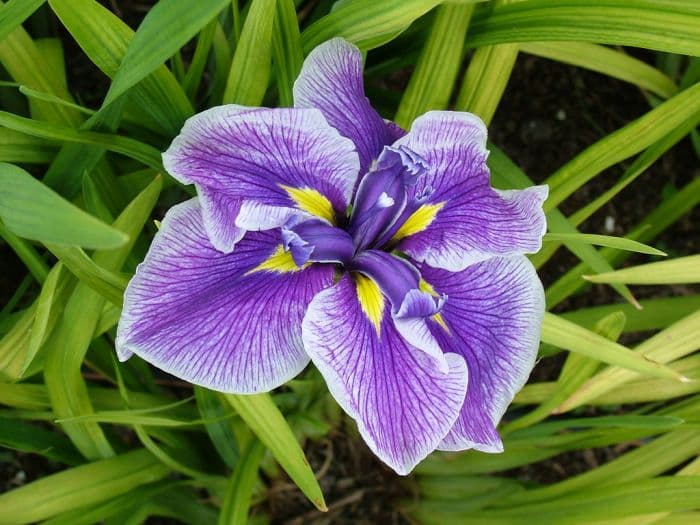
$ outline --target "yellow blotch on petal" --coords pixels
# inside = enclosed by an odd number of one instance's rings
[[[433,286],[422,278],[421,277],[419,284],[419,289],[424,292],[429,294],[437,298],[440,295],[434,290]],[[438,323],[449,335],[450,331],[442,315],[439,312],[431,316],[431,319],[437,323]]]
[[[355,280],[357,296],[362,310],[375,327],[378,335],[381,333],[381,323],[385,307],[385,299],[378,285],[371,279],[361,274],[355,274]]]
[[[316,190],[311,188],[296,188],[284,185],[279,185],[289,196],[295,203],[298,208],[311,214],[324,219],[333,224],[335,217],[335,213],[331,203],[326,197]]]
[[[307,267],[308,263],[301,267],[297,266],[292,256],[291,252],[285,251],[282,245],[278,245],[272,255],[255,267],[247,272],[246,271],[246,276],[260,271],[266,271],[280,273],[289,273],[299,271]]]
[[[401,226],[390,240],[396,242],[404,238],[422,231],[426,229],[433,221],[440,210],[444,207],[445,202],[433,204],[423,204],[412,214],[408,218]]]

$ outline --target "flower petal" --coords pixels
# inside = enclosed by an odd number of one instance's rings
[[[394,124],[383,120],[369,102],[364,93],[362,55],[358,48],[341,38],[334,38],[317,47],[309,54],[304,63],[301,72],[294,85],[294,95],[295,107],[306,108],[317,108],[322,111],[328,122],[344,136],[349,138],[355,143],[360,159],[361,173],[365,173],[369,168],[373,160],[377,158],[385,145],[391,144],[403,131]]]
[[[224,392],[249,393],[268,391],[297,375],[309,363],[301,339],[301,323],[308,304],[316,293],[333,283],[333,267],[316,265],[303,269],[294,265],[290,255],[282,250],[279,232],[249,232],[237,245],[234,253],[224,254],[212,247],[205,232],[198,200],[192,199],[173,208],[167,213],[146,257],[127,288],[122,316],[117,331],[117,351],[122,361],[134,353],[164,370],[193,383]]]
[[[352,278],[346,274],[339,283],[317,295],[311,303],[303,323],[303,338],[305,347],[314,363],[324,376],[332,394],[344,410],[357,421],[360,433],[373,452],[399,474],[407,474],[439,444],[454,422],[462,405],[467,384],[467,370],[463,359],[455,354],[446,354],[450,372],[444,374],[439,371],[435,361],[424,353],[407,344],[397,332],[392,323],[387,303],[378,329],[365,313],[358,300],[358,292]]]
[[[542,204],[549,194],[547,186],[538,186],[522,190],[499,191],[490,187],[487,162],[486,128],[479,118],[469,113],[432,111],[416,119],[409,134],[397,141],[396,145],[404,145],[425,159],[429,165],[427,174],[419,179],[414,189],[417,195],[429,194],[424,203],[406,222],[393,238],[399,242],[398,247],[418,261],[453,271],[460,271],[469,265],[492,257],[535,252],[539,250],[546,225]]]
[[[295,212],[322,216],[326,220],[332,221],[336,212],[344,215],[359,173],[359,161],[352,142],[330,127],[320,111],[314,109],[262,108],[254,109],[232,105],[213,108],[190,118],[163,156],[164,167],[173,177],[186,184],[195,184],[204,197],[201,203],[205,217],[205,226],[214,246],[222,251],[230,252],[241,233],[235,229],[260,230],[280,226]]]
[[[469,372],[469,385],[463,408],[454,426],[439,447],[444,450],[461,450],[472,448],[486,452],[501,452],[503,447],[496,427],[514,396],[524,385],[535,363],[545,305],[543,287],[531,263],[524,256],[494,257],[456,273],[423,265],[421,269],[423,277],[437,291],[450,296],[439,314],[449,331],[430,320],[431,329],[444,351],[458,353],[465,358]]]

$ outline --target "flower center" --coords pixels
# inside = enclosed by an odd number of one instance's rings
[[[389,252],[394,241],[424,227],[440,209],[424,205],[424,200],[432,193],[429,189],[416,195],[412,189],[418,177],[425,173],[427,166],[424,160],[414,152],[402,146],[396,148],[387,146],[360,183],[355,196],[352,212],[345,228],[336,227],[319,218],[307,219],[295,218],[281,230],[284,249],[290,252],[297,267],[312,262],[341,264],[345,270],[360,273],[374,281],[391,303],[395,315],[403,317],[428,316],[438,311],[443,302],[430,294],[420,290],[421,277],[418,271],[411,263]]]

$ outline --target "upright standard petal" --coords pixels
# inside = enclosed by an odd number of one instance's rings
[[[224,254],[214,248],[207,237],[198,200],[194,199],[176,206],[168,212],[144,261],[138,268],[126,291],[123,312],[118,327],[116,344],[119,357],[124,360],[134,353],[164,370],[188,381],[219,391],[235,393],[253,393],[267,391],[282,384],[299,373],[309,363],[301,340],[301,323],[307,307],[314,295],[333,283],[333,269],[329,266],[317,265],[300,269],[282,248],[279,232],[248,232],[231,254]]]
[[[457,353],[465,358],[469,372],[469,384],[463,408],[454,426],[438,448],[445,450],[461,450],[472,448],[486,452],[502,452],[502,444],[496,427],[514,396],[524,385],[535,363],[545,305],[543,288],[531,263],[523,256],[492,258],[455,273],[423,265],[421,269],[424,278],[437,292],[447,294],[449,298],[440,313],[444,325],[430,320],[431,329],[444,351]]]
[[[339,283],[316,296],[310,305],[303,323],[303,337],[305,348],[325,379],[332,394],[346,412],[357,421],[360,433],[373,452],[399,474],[407,474],[437,446],[452,426],[463,403],[467,382],[467,370],[463,359],[455,354],[446,354],[449,367],[447,374],[440,372],[435,361],[427,355],[406,343],[393,326],[387,304],[362,305],[358,299],[365,277],[359,275],[357,284],[346,274]],[[375,316],[379,309],[379,323]]]
[[[186,184],[195,184],[201,196],[205,227],[214,247],[229,253],[245,231],[271,229],[282,225],[294,214],[314,215],[332,223],[336,214],[345,214],[359,173],[359,161],[352,142],[333,129],[317,109],[270,108],[253,109],[232,105],[213,108],[190,118],[163,156],[164,167],[173,177]]]
[[[294,99],[296,108],[317,108],[322,111],[328,122],[344,136],[350,138],[355,144],[360,157],[361,173],[365,173],[369,168],[373,160],[377,158],[385,145],[391,144],[403,131],[394,124],[383,120],[369,102],[364,93],[362,56],[358,48],[341,38],[334,38],[317,47],[309,54],[304,63],[301,72],[294,85]]]
[[[536,252],[540,249],[546,223],[542,205],[548,194],[547,186],[537,186],[523,190],[499,191],[490,187],[486,145],[486,128],[479,118],[469,113],[434,111],[417,118],[409,133],[395,143],[406,146],[426,160],[428,165],[427,174],[419,179],[414,189],[416,195],[427,195],[422,204],[405,222],[394,235],[393,242],[402,250],[418,261],[453,271],[461,271],[469,265],[492,257]]]

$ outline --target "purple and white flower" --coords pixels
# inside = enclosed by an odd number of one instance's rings
[[[400,474],[406,474],[431,451],[475,449],[491,453],[503,450],[496,425],[534,366],[544,308],[543,290],[534,269],[523,254],[539,251],[546,225],[542,207],[548,188],[541,186],[519,191],[499,191],[490,187],[484,124],[475,115],[435,110],[416,119],[408,133],[380,117],[364,96],[361,55],[353,45],[335,38],[311,52],[294,87],[295,108],[252,108],[230,105],[213,108],[190,118],[163,157],[166,170],[180,182],[195,185],[199,196],[169,210],[145,259],[128,287],[117,335],[117,352],[123,361],[134,353],[182,379],[222,392],[245,394],[269,391],[299,374],[311,360],[323,375],[334,398],[357,423],[361,435],[375,454]]]

